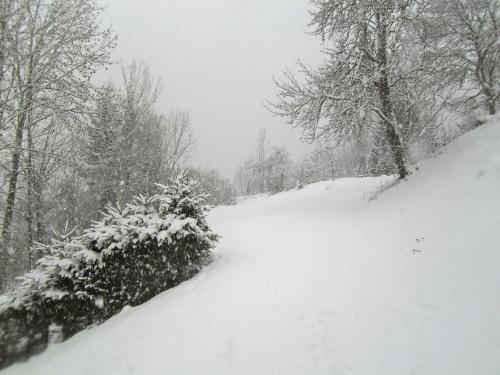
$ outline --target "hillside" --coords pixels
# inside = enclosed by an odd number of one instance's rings
[[[432,158],[422,162],[408,179],[382,191],[372,199],[374,193],[393,181],[392,177],[342,179],[309,185],[303,189],[255,199],[232,207],[220,207],[210,212],[209,223],[223,237],[216,251],[216,260],[195,278],[158,296],[144,305],[124,311],[104,324],[80,333],[64,343],[52,346],[43,354],[7,369],[1,374],[86,374],[101,375],[124,374],[373,374],[497,374],[500,367],[500,122],[497,118],[453,142]]]

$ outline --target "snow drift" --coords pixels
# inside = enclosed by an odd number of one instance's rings
[[[209,223],[223,237],[216,251],[216,260],[196,277],[140,306],[123,312],[101,325],[78,334],[65,343],[53,345],[43,354],[4,370],[6,374],[222,374],[496,374],[500,368],[500,271],[500,121],[498,117],[455,141],[432,158],[421,163],[408,180],[386,189],[381,188],[394,180],[390,177],[347,179],[317,183],[303,189],[261,198],[232,207],[219,207],[209,215]]]

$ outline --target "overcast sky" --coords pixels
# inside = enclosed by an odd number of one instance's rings
[[[237,166],[254,151],[259,129],[266,128],[272,145],[287,147],[292,157],[298,158],[312,148],[300,141],[300,131],[291,129],[283,119],[274,117],[262,105],[263,100],[274,98],[276,93],[272,77],[287,67],[292,69],[298,58],[307,63],[314,64],[320,60],[320,46],[318,38],[307,34],[309,0],[102,0],[106,6],[104,22],[110,24],[118,36],[118,45],[113,58],[126,64],[134,60],[147,62],[153,75],[162,78],[164,90],[158,104],[158,110],[163,113],[176,109],[188,110],[191,114],[192,123],[196,139],[196,148],[191,164],[206,168],[218,168],[226,177],[232,177]]]

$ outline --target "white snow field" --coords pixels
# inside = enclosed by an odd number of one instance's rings
[[[236,206],[215,208],[208,218],[211,225],[223,237],[216,251],[216,260],[196,277],[138,307],[129,309],[99,326],[80,333],[64,343],[51,346],[45,353],[4,370],[5,374],[71,375],[154,374],[171,375],[194,374],[257,374],[378,374],[389,375],[500,374],[500,122],[497,118],[460,138],[433,157],[421,163],[407,180],[387,189],[370,201],[372,193],[393,179],[389,177],[346,179],[317,183],[303,189],[255,199]]]

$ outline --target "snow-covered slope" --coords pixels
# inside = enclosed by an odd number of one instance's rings
[[[223,238],[217,250],[217,260],[194,279],[160,295],[142,306],[125,311],[104,324],[79,334],[63,344],[53,345],[43,354],[6,370],[4,374],[91,374],[95,375],[130,374],[287,374],[395,374],[499,374],[500,365],[500,120],[495,120],[460,138],[434,157],[423,162],[408,180],[384,191],[374,200],[367,199],[382,185],[391,181],[390,177],[345,179],[314,184],[303,189],[262,198],[232,207],[219,207],[210,214],[209,221]]]

